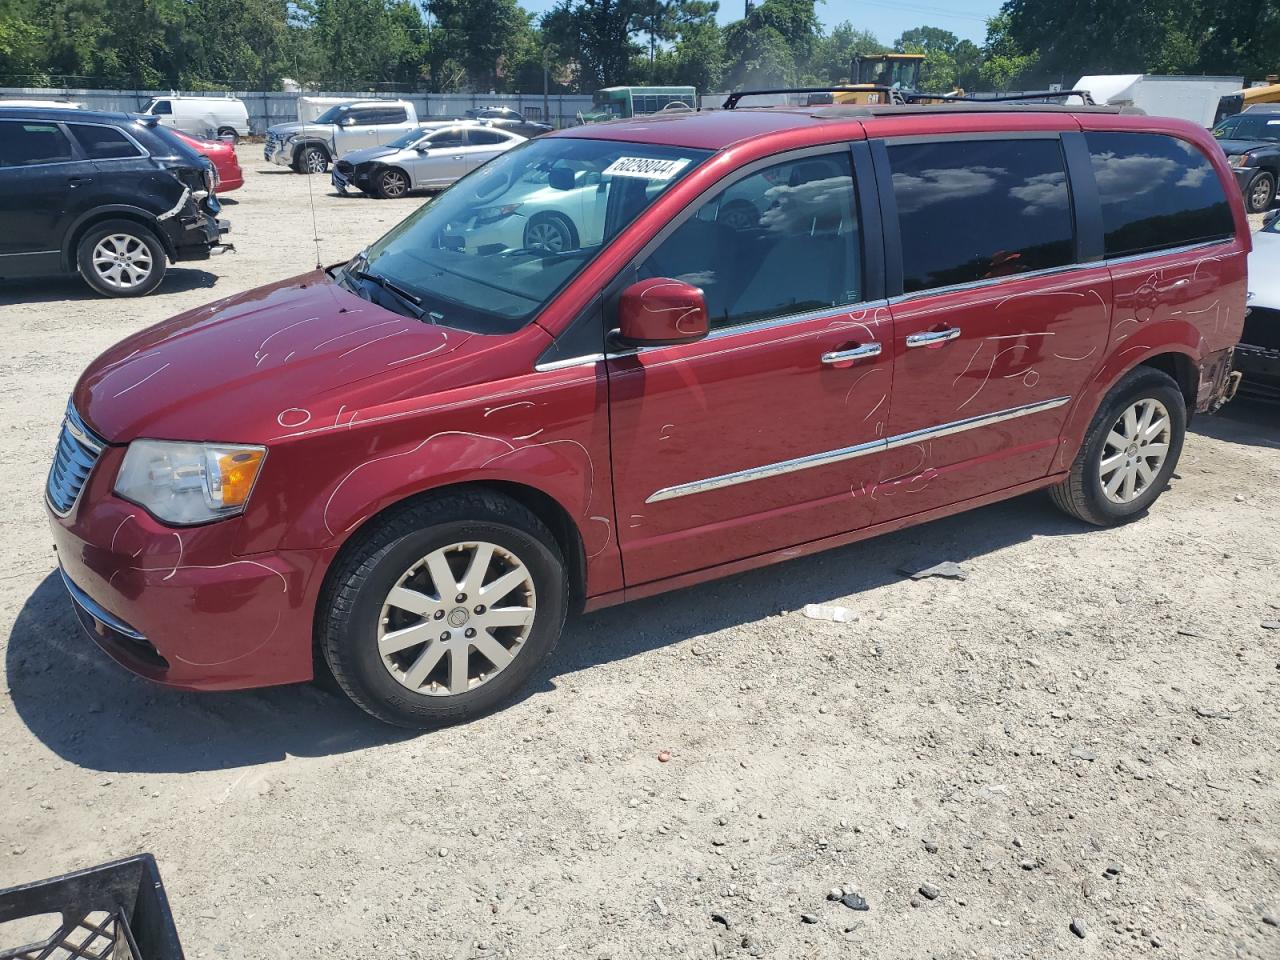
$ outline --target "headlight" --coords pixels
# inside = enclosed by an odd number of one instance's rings
[[[507,205],[486,207],[477,210],[474,216],[476,224],[485,224],[497,222],[513,214],[523,204],[519,203],[512,203]]]
[[[1227,159],[1229,165],[1235,167],[1244,167],[1250,165],[1251,155],[1247,153],[1236,155],[1229,155]]]
[[[147,440],[136,440],[130,444],[116,479],[114,493],[145,508],[161,521],[181,525],[202,523],[236,515],[243,512],[266,455],[265,447]]]

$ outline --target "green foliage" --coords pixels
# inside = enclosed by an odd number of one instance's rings
[[[1070,83],[1083,74],[1117,72],[1241,74],[1255,80],[1280,68],[1280,0],[1148,0],[1128,4],[1083,0],[1006,0],[981,46],[928,24],[904,31],[890,47],[848,20],[823,31],[812,0],[759,0],[742,19],[720,27],[715,0],[563,0],[536,20],[517,0],[0,0],[0,84],[198,88],[274,88],[285,75],[316,85],[371,89],[395,85],[443,91],[541,92],[545,78],[551,92],[582,91],[618,84],[694,85],[701,93],[746,86],[818,85],[848,80],[854,57],[893,50],[926,54],[920,85],[927,91],[1018,89],[1056,79]]]

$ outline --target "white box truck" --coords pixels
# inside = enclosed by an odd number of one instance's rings
[[[1213,126],[1220,98],[1241,89],[1243,77],[1155,75],[1134,74],[1130,75],[1096,75],[1082,77],[1072,89],[1088,91],[1096,104],[1137,107],[1149,115],[1184,119],[1206,128]],[[1072,97],[1067,101],[1078,103],[1080,98]]]

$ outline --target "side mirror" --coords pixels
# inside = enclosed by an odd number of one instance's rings
[[[344,116],[339,121],[339,126],[346,127],[351,126],[355,123],[355,118],[350,116]]]
[[[554,167],[549,171],[548,180],[549,185],[553,190],[566,191],[573,189],[576,184],[576,171],[568,167]]]
[[[423,143],[419,144],[415,147],[416,152],[423,155],[428,154],[430,150],[430,145]]]
[[[709,320],[705,300],[701,290],[687,283],[666,278],[651,278],[634,283],[623,291],[619,304],[619,327],[613,338],[618,344],[628,347],[673,345],[693,342],[708,336]]]

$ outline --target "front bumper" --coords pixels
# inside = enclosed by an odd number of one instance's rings
[[[264,146],[264,159],[274,164],[288,167],[292,165],[293,153],[286,140],[282,140],[269,136]]]
[[[341,192],[345,193],[348,187],[354,187],[362,191],[367,191],[370,187],[368,167],[353,166],[343,161],[340,161],[331,168],[331,183]]]
[[[110,489],[123,449],[110,446],[96,465],[75,507],[64,519],[48,510],[59,566],[79,618],[92,639],[115,661],[145,678],[172,687],[195,690],[228,690],[304,681],[312,678],[312,624],[316,599],[331,552],[290,550],[239,556],[235,551],[238,522],[233,519],[199,527],[175,528],[158,523],[140,508],[110,494]]]

